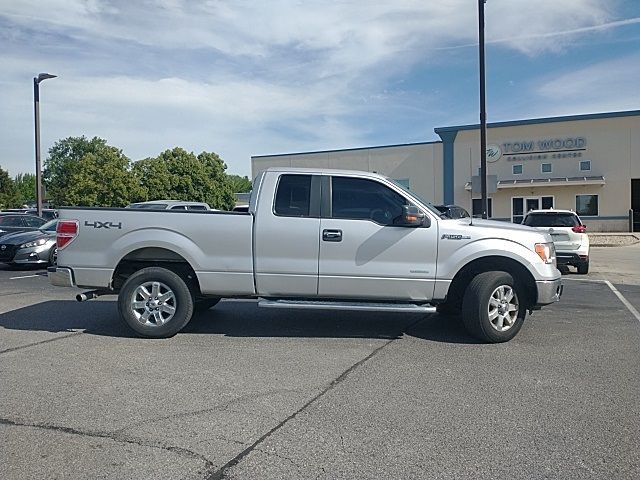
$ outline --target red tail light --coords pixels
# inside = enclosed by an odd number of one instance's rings
[[[586,229],[586,226],[582,225],[579,225],[572,227],[572,231],[576,233],[585,233]]]
[[[62,249],[75,239],[78,233],[78,222],[74,220],[60,220],[57,225],[56,233],[57,233],[56,239],[56,243],[58,250]]]

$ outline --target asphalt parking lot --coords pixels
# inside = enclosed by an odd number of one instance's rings
[[[468,337],[460,325],[437,315],[314,311],[259,309],[253,301],[225,301],[192,321],[185,331],[168,340],[137,339],[118,319],[113,297],[77,304],[73,290],[50,287],[42,270],[16,271],[0,266],[0,479],[61,478],[176,479],[385,478],[482,479],[507,478],[636,479],[640,468],[640,320],[632,313],[640,309],[640,282],[633,281],[634,270],[640,279],[640,257],[620,249],[638,262],[620,282],[596,271],[587,277],[567,274],[563,301],[531,316],[515,340],[505,344],[483,345]]]

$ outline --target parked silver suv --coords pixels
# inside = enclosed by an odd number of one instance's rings
[[[589,240],[586,229],[578,215],[570,210],[545,209],[529,211],[524,219],[523,224],[548,232],[551,236],[555,245],[557,262],[560,265],[571,265],[577,268],[578,273],[587,275],[589,268]]]

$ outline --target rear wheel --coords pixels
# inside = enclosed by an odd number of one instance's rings
[[[120,291],[118,299],[118,308],[121,317],[135,332],[144,337],[157,338],[166,338],[174,335],[187,325],[191,319],[194,307],[192,294],[184,280],[177,274],[164,268],[156,267],[150,267],[139,270],[128,278]]]
[[[491,271],[478,274],[470,283],[467,288],[463,299],[462,312],[463,321],[468,332],[477,339],[491,343],[495,343],[508,341],[516,335],[522,326],[526,313],[526,306],[523,301],[525,297],[523,289],[508,272]]]
[[[587,274],[589,270],[589,262],[588,260],[586,261],[581,263],[577,265],[577,270],[578,274]]]

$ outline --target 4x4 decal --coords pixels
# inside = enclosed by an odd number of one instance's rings
[[[83,226],[92,227],[98,229],[103,228],[107,229],[114,228],[120,229],[122,228],[122,224],[120,221],[119,223],[107,222],[94,221],[94,222],[85,221]]]

